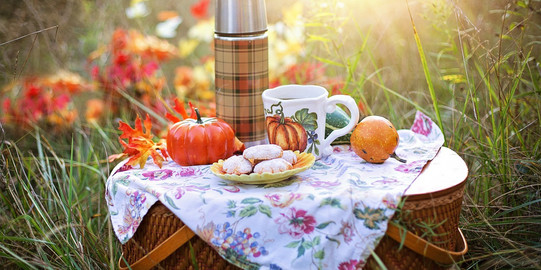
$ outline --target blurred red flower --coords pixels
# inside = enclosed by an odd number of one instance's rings
[[[43,78],[37,77],[28,77],[12,84],[8,90],[15,93],[21,93],[12,98],[5,98],[2,103],[2,117],[0,120],[4,123],[8,123],[19,124],[25,126],[42,123],[49,124],[60,128],[70,126],[78,117],[77,111],[73,108],[72,103],[71,94],[80,91],[86,83],[79,79],[75,80],[68,79],[64,80],[60,78],[61,73],[55,75]]]
[[[204,19],[208,17],[208,7],[210,3],[210,0],[200,0],[200,1],[192,5],[190,9],[191,11],[192,16],[193,16],[198,19]]]
[[[55,92],[59,92],[73,94],[79,93],[79,92],[91,89],[90,85],[79,75],[65,70],[59,70],[58,72],[50,76],[43,78],[42,83],[46,86],[51,87]]]
[[[149,103],[153,103],[165,84],[165,78],[157,72],[162,62],[170,59],[177,54],[177,50],[175,46],[164,40],[151,36],[146,36],[134,30],[117,29],[113,34],[110,45],[104,48],[99,48],[89,56],[89,60],[93,62],[101,57],[99,56],[110,52],[112,61],[101,66],[95,63],[91,66],[90,73],[94,81],[97,82],[99,89],[103,90],[110,96],[118,96],[114,93],[119,89],[127,91],[135,97],[140,98],[146,94],[151,99]],[[113,109],[116,109],[115,99],[114,97],[113,102]]]

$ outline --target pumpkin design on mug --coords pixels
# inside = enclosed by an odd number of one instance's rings
[[[285,150],[299,151],[301,152],[305,151],[308,145],[309,141],[312,141],[308,152],[310,152],[314,149],[315,140],[309,140],[308,135],[313,133],[313,132],[317,127],[317,115],[314,113],[308,113],[308,109],[306,108],[299,110],[291,117],[285,117],[281,103],[281,102],[273,104],[269,110],[266,110],[268,114],[273,114],[273,108],[278,107],[274,111],[274,116],[266,116],[266,124],[268,135],[269,143],[279,145]]]

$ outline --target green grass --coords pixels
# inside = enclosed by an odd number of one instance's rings
[[[91,132],[80,130],[74,130],[69,141],[65,141],[64,149],[57,149],[44,135],[45,131],[37,129],[20,139],[36,142],[30,151],[20,149],[17,145],[20,141],[4,141],[1,146],[2,154],[1,160],[3,177],[2,202],[1,244],[3,265],[7,267],[42,268],[106,268],[113,267],[114,258],[118,256],[116,250],[117,242],[112,233],[103,196],[105,183],[109,169],[106,162],[99,158],[104,154],[94,149],[103,147],[99,142],[104,139],[97,136],[98,132]],[[59,154],[66,153],[64,157]]]
[[[342,76],[345,85],[341,91],[365,102],[367,113],[386,116],[399,128],[409,128],[416,110],[420,110],[434,119],[445,133],[446,145],[463,157],[470,169],[460,224],[471,249],[459,267],[466,269],[541,269],[541,89],[541,44],[540,1],[474,1],[470,3],[447,1],[408,2],[395,0],[384,4],[361,1],[344,1],[346,8],[342,8],[333,1],[326,7],[305,4],[308,59],[323,62],[329,75]],[[78,122],[74,127],[61,133],[51,133],[49,127],[33,127],[27,130],[5,125],[0,129],[0,263],[5,268],[92,269],[115,268],[120,256],[119,244],[112,231],[104,196],[105,181],[114,164],[107,163],[106,156],[122,151],[117,141],[117,117],[133,122],[133,111],[109,117],[101,124]],[[55,33],[40,33],[35,43],[31,37],[1,46],[3,72],[0,78],[2,85],[14,78],[12,67],[17,67],[15,74],[28,73],[53,66],[69,66],[84,74],[84,58],[99,44],[105,41],[116,26],[134,26],[151,34],[150,26],[139,21],[130,23],[123,15],[123,7],[119,4],[85,2],[80,7],[71,9],[68,17],[75,21],[73,29],[61,24],[57,43],[52,42]],[[47,18],[31,17],[32,22],[50,22],[52,16],[62,17],[60,13],[49,13]],[[32,32],[21,28],[12,38]],[[127,94],[122,97],[135,105],[138,101]],[[152,4],[155,9],[164,3],[155,0]],[[141,111],[151,111],[139,104]],[[171,7],[180,10],[179,2]]]

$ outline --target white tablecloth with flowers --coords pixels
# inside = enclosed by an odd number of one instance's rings
[[[281,182],[264,185],[245,185],[224,180],[213,175],[208,166],[180,166],[168,159],[161,169],[150,162],[143,168],[124,166],[124,161],[116,167],[107,181],[106,197],[114,230],[120,242],[125,243],[132,237],[150,207],[159,200],[166,206],[199,236],[218,251],[224,258],[240,267],[254,269],[354,269],[363,265],[387,229],[387,224],[404,192],[421,171],[424,165],[436,155],[444,141],[442,131],[427,117],[418,111],[411,130],[399,130],[400,140],[397,154],[408,162],[401,163],[391,158],[382,164],[371,164],[363,161],[347,145],[335,146],[332,155],[316,161],[312,168]]]

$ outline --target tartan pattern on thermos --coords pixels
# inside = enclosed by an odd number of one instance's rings
[[[261,96],[263,91],[268,88],[268,43],[266,34],[259,37],[241,38],[215,38],[215,76],[216,98],[216,116],[230,124],[234,129],[239,140],[246,142],[250,142],[262,140],[266,139],[265,126],[265,120],[262,97]]]

